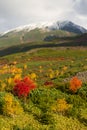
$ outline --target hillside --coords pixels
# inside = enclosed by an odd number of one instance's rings
[[[56,130],[87,130],[87,49],[85,48],[75,48],[71,47],[72,48],[53,48],[45,49],[47,48],[37,50],[30,52],[26,52],[18,53],[2,57],[0,57],[0,113],[0,130],[6,129],[7,130],[18,130],[16,129],[23,130],[51,130],[49,129]]]
[[[62,37],[71,37],[79,34],[80,35],[86,33],[87,31],[86,29],[78,25],[73,23],[74,22],[68,21],[56,21],[58,22],[50,23],[44,23],[32,25],[29,25],[21,26],[17,28],[10,30],[8,30],[8,31],[1,34],[0,35],[0,48],[16,45],[21,45],[19,44],[24,43],[35,42],[40,41],[40,42],[44,40],[45,37],[51,36],[55,36],[59,38]]]
[[[46,36],[53,35],[57,35],[59,37],[74,36],[75,34],[64,31],[59,30],[47,31],[39,29],[35,29],[33,30],[32,30],[28,32],[21,31],[21,32],[12,33],[10,32],[1,37],[0,38],[0,49],[2,47],[6,47],[16,45],[20,45],[22,43],[27,43],[32,42],[43,41],[43,40]]]
[[[60,43],[57,45],[64,46],[87,46],[87,33],[85,33],[85,34],[73,36],[74,37],[58,37],[54,35],[52,36],[50,35],[45,37],[44,40],[45,41],[51,43],[49,42]]]
[[[49,129],[56,130],[60,129],[63,130],[87,130],[87,34],[77,35],[68,32],[57,30],[52,30],[52,34],[48,32],[44,32],[44,38],[39,28],[34,30],[30,31],[32,37],[30,37],[37,41],[30,41],[27,40],[30,35],[27,32],[24,37],[23,41],[19,43],[14,45],[14,40],[13,45],[8,43],[7,46],[2,46],[0,49],[0,107],[0,128],[1,130],[5,129],[9,130],[13,129],[14,130],[51,130]],[[9,32],[9,36],[3,37],[1,38],[6,38],[10,37],[15,38],[17,33],[18,38],[22,33],[17,32],[15,35]],[[50,37],[55,37],[49,41],[49,40],[44,39]],[[37,40],[36,39],[42,38],[41,40]],[[26,35],[26,41],[24,40]],[[55,34],[59,33],[59,35]]]
[[[36,49],[45,48],[61,47],[87,47],[87,34],[83,34],[81,35],[70,37],[71,36],[67,37],[56,37],[55,39],[51,39],[50,42],[47,38],[47,41],[45,40],[37,42],[27,42],[21,43],[17,45],[13,45],[9,47],[8,45],[8,47],[4,47],[0,49],[0,56],[3,56],[16,53],[25,52]]]

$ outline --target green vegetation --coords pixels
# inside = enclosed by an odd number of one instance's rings
[[[20,39],[22,35],[22,32],[18,33],[16,31],[16,34],[12,33],[14,34],[10,33],[11,34],[7,33],[9,34],[8,37],[4,37],[6,36],[0,38],[0,56],[3,56],[11,54],[19,53],[23,52],[30,51],[37,49],[45,48],[49,48],[66,47],[68,48],[73,47],[82,47],[87,46],[87,38],[86,40],[87,34],[79,35],[71,34],[70,32],[70,36],[68,32],[60,31],[61,30],[55,31],[56,30],[49,32],[41,32],[40,30],[36,29],[37,30],[33,30],[27,33],[25,33],[24,37],[21,41]],[[57,38],[53,38],[55,39],[49,41],[45,41],[44,38],[48,36],[52,36],[51,35],[57,36]],[[37,37],[37,41],[36,39]]]
[[[32,30],[28,32],[23,31],[17,32],[9,32],[3,36],[1,37],[0,38],[0,48],[13,46],[14,45],[19,45],[25,43],[40,42],[42,42],[46,36],[53,35],[55,35],[59,37],[66,37],[70,36],[68,37],[73,36],[76,34],[65,31],[58,30],[48,31],[39,29],[35,29],[33,30]],[[21,40],[22,36],[22,34],[24,38]]]
[[[73,47],[69,48],[55,47],[57,48],[47,48],[37,49],[25,52],[17,53],[9,55],[2,57],[0,57],[0,129],[2,130],[6,129],[7,130],[87,130],[87,52],[86,48],[78,48]],[[20,97],[14,94],[13,89],[16,83],[20,81],[23,81],[26,76],[30,78],[36,85],[37,87],[29,92],[25,99],[25,97],[24,96]],[[79,81],[83,81],[81,85],[75,92],[70,89],[70,83],[71,79],[75,76],[78,77]],[[18,80],[15,82],[13,81]]]

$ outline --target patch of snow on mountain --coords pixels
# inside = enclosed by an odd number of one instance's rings
[[[64,21],[50,22],[45,22],[36,24],[32,24],[21,26],[18,27],[11,30],[9,30],[5,32],[0,34],[2,36],[8,33],[9,32],[14,32],[12,33],[23,31],[29,32],[30,31],[37,28],[42,29],[44,31],[48,30],[46,31],[54,30],[58,30],[66,26],[68,26],[72,27],[76,29],[78,29],[83,33],[87,32],[87,30],[80,26],[73,23],[73,22],[66,20],[68,21]]]

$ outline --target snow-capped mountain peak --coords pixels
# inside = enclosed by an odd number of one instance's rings
[[[37,28],[40,29],[42,29],[43,31],[43,29],[51,31],[52,30],[62,30],[75,33],[79,34],[86,33],[87,33],[87,30],[84,28],[78,25],[73,23],[73,22],[66,20],[68,21],[64,21],[50,22],[45,22],[36,24],[32,24],[21,26],[18,27],[11,30],[9,30],[1,34],[1,36],[2,36],[10,32],[16,33],[17,32],[24,31],[28,32]]]
[[[68,21],[61,21],[63,22],[58,21],[57,23],[59,27],[60,30],[63,30],[76,33],[80,34],[83,33],[87,33],[87,30],[81,26],[78,25],[72,22],[67,20]]]

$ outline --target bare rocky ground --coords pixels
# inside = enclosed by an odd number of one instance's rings
[[[77,78],[79,79],[83,81],[81,82],[87,82],[87,71],[82,71],[84,72],[78,72],[75,76],[79,77]],[[65,78],[64,80],[65,82],[70,81],[70,79],[73,77],[68,77],[70,78]]]

